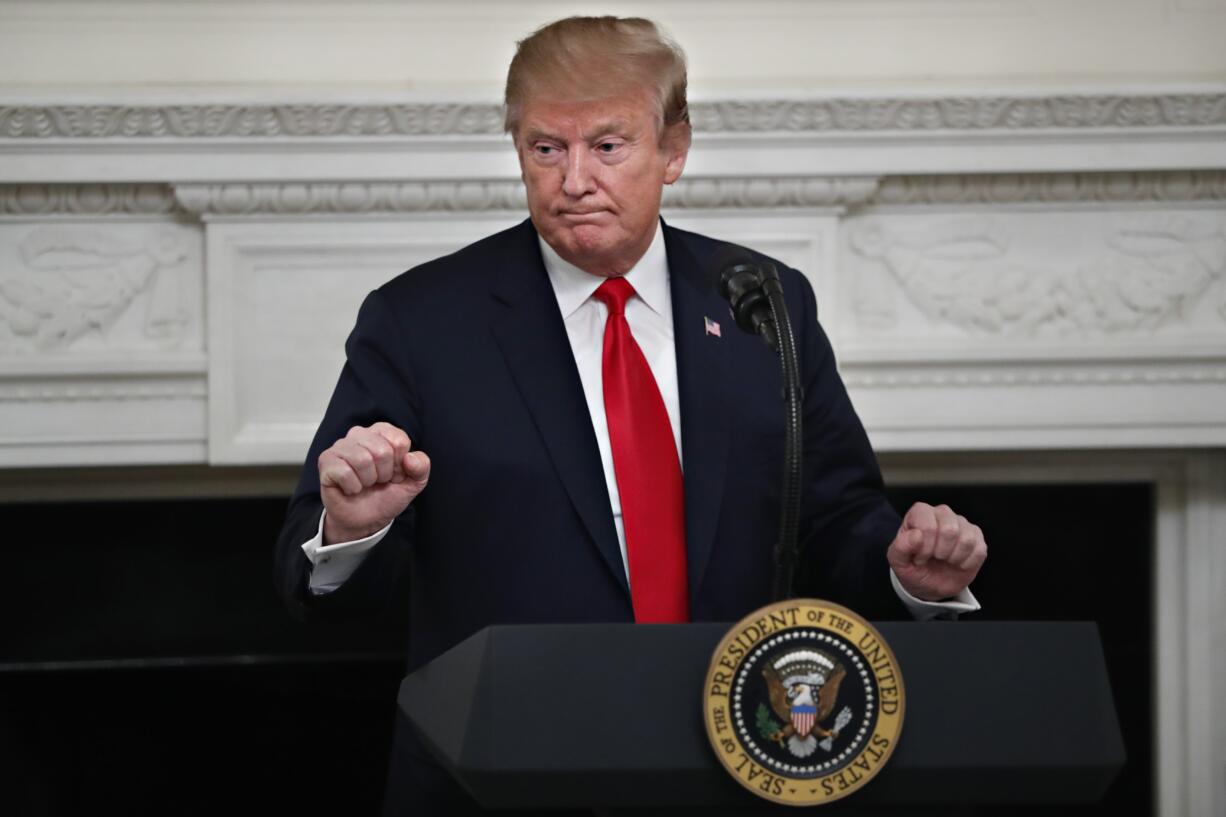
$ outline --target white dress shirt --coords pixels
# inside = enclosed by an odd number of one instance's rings
[[[603,338],[608,309],[602,301],[592,297],[604,278],[586,272],[561,258],[547,243],[540,239],[541,252],[574,355],[598,445],[623,563],[629,576],[623,520],[604,406],[602,374]],[[662,231],[657,224],[655,235],[645,254],[625,276],[637,294],[626,303],[625,316],[633,336],[646,358],[665,404],[678,453],[684,471],[680,434],[680,410],[669,273]],[[390,525],[371,536],[351,542],[323,546],[323,515],[315,537],[301,546],[314,565],[309,586],[316,593],[326,593],[340,586],[364,560],[366,552],[382,539]],[[918,600],[904,590],[891,570],[891,580],[896,593],[915,618],[923,619],[980,609],[968,590],[952,601],[934,603]]]

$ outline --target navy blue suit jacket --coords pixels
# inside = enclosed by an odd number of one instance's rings
[[[597,444],[571,348],[530,221],[525,222],[397,277],[367,296],[346,346],[347,360],[306,462],[277,547],[277,576],[282,595],[299,610],[320,613],[379,605],[405,569],[410,596],[409,670],[417,668],[486,625],[497,623],[632,621],[632,609]],[[711,284],[710,265],[721,242],[665,226],[678,368],[691,619],[729,622],[770,601],[773,545],[778,526],[783,436],[779,359],[757,338],[740,331]],[[813,290],[799,272],[778,264],[802,361],[805,436],[802,593],[838,601],[873,619],[906,615],[890,585],[885,551],[901,522],[884,497],[876,461],[837,372],[831,348],[817,321]],[[335,593],[313,598],[307,589],[310,565],[298,546],[315,535],[321,510],[316,463],[318,455],[352,427],[384,420],[404,429],[433,462],[430,483],[351,578]],[[706,333],[704,317],[721,323],[722,337]]]

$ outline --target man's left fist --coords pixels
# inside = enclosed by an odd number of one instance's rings
[[[909,509],[897,534],[886,553],[888,561],[903,588],[914,597],[926,601],[940,601],[957,595],[971,583],[986,559],[987,549],[982,530],[945,505],[934,507],[924,503],[916,503]]]

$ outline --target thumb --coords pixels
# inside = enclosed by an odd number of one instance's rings
[[[402,460],[402,466],[406,479],[423,485],[428,479],[431,467],[431,463],[428,455],[421,451],[406,452]]]

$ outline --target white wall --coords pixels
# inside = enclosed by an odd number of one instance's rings
[[[1191,85],[1226,81],[1226,0],[724,0],[591,3],[405,0],[324,0],[219,2],[171,0],[73,2],[0,0],[0,94],[115,91],[117,86],[140,86],[143,91],[226,93],[272,87],[309,93],[397,92],[428,97],[496,99],[514,42],[539,24],[573,12],[642,14],[660,20],[690,53],[694,97],[725,97],[734,93],[829,93],[834,91],[1043,90],[1055,86],[1088,90]]]

